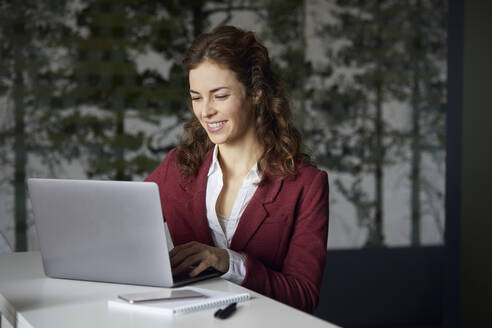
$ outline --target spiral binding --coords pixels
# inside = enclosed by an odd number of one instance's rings
[[[174,313],[178,314],[179,313],[188,313],[207,309],[221,306],[236,302],[243,302],[249,300],[249,294],[242,295],[236,296],[231,297],[231,296],[199,304],[193,305],[189,305],[175,308]]]

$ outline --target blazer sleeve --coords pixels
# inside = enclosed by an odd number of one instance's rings
[[[311,184],[300,200],[296,214],[294,229],[290,240],[287,253],[280,271],[274,270],[264,263],[246,254],[246,275],[242,285],[297,308],[312,314],[317,305],[325,265],[329,216],[328,203],[329,186],[326,172],[318,171]]]

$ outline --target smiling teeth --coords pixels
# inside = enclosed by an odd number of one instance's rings
[[[225,121],[221,122],[213,123],[208,123],[209,126],[213,128],[216,128],[226,123],[225,122]]]

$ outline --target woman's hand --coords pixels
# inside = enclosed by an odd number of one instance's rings
[[[229,269],[229,253],[224,249],[214,247],[193,241],[191,242],[174,247],[170,252],[170,258],[173,275],[180,275],[189,272],[189,276],[194,277],[206,269],[212,267],[222,272],[227,272]],[[190,272],[188,271],[193,268]]]

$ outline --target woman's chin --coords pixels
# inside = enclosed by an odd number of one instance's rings
[[[225,135],[210,133],[208,133],[209,138],[211,142],[217,145],[223,144],[227,142],[228,140],[228,139]]]
[[[212,137],[214,136],[209,136],[210,141],[214,144],[216,145],[220,145],[226,143],[227,140],[223,138]]]

